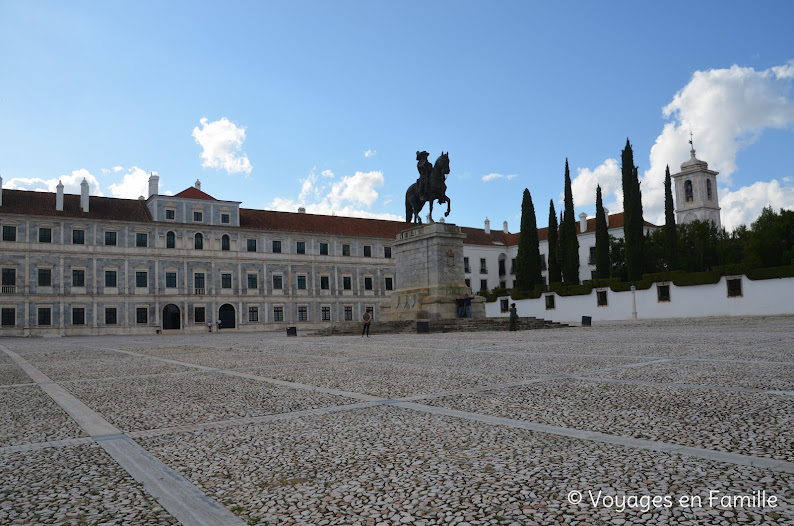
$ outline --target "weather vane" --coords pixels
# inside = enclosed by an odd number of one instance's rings
[[[691,130],[690,131],[690,137],[689,144],[691,145],[692,149],[694,149],[693,140],[693,134]]]

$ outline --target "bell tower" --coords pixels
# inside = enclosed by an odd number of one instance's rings
[[[716,177],[719,173],[708,169],[708,163],[696,158],[694,146],[692,146],[690,159],[682,164],[680,172],[672,175],[675,186],[676,224],[682,224],[692,222],[696,220],[705,221],[711,221],[719,229],[721,228],[720,209],[718,201]]]

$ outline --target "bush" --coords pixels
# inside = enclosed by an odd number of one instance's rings
[[[517,289],[513,290],[511,295],[512,299],[516,300],[527,299],[536,299],[540,297],[545,290],[545,286],[539,285],[541,286],[536,286],[531,289],[527,291],[521,291]]]
[[[794,277],[794,265],[790,266],[786,266],[762,268],[749,270],[746,273],[747,278],[751,280],[758,280],[773,279],[789,277]]]
[[[557,295],[562,296],[587,295],[591,293],[593,287],[589,284],[567,284],[563,283],[555,283],[550,286],[550,290],[556,293]]]

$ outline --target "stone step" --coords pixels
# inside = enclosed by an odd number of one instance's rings
[[[445,320],[427,321],[429,333],[465,332],[506,331],[509,327],[509,318],[484,318],[478,319],[466,318]],[[417,321],[396,321],[382,322],[374,321],[370,329],[372,333],[383,334],[406,334],[417,333]],[[364,326],[359,322],[344,322],[315,331],[312,335],[319,336],[342,335],[360,335]],[[531,317],[518,318],[517,330],[527,330],[561,328],[568,327],[567,324]]]

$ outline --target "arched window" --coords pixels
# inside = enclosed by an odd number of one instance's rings
[[[201,233],[196,233],[194,239],[194,245],[195,249],[200,250],[204,249],[203,248],[203,237]]]
[[[230,249],[230,239],[228,235],[223,235],[221,239],[221,249],[224,251],[229,251]]]
[[[693,201],[693,189],[692,182],[688,179],[685,183],[684,187],[685,191],[685,199],[688,203],[689,202]]]
[[[706,184],[707,198],[709,201],[712,199],[712,187],[711,182],[710,180],[706,180]]]
[[[175,234],[173,231],[169,231],[166,235],[166,244],[167,248],[175,248]]]

